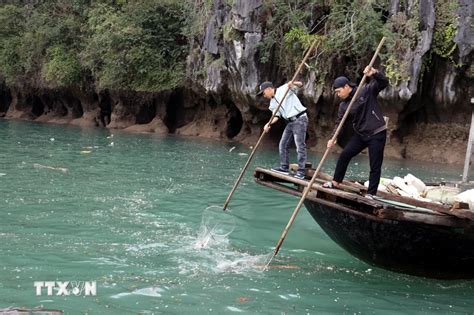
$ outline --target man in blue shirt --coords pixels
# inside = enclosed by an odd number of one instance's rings
[[[264,126],[264,132],[268,133],[272,124],[276,123],[279,119],[284,119],[287,124],[282,135],[279,145],[280,162],[280,166],[276,168],[272,168],[272,170],[289,175],[289,147],[293,138],[296,146],[298,165],[298,169],[294,176],[300,179],[304,179],[305,175],[305,166],[307,155],[305,141],[308,123],[308,118],[306,114],[306,109],[302,104],[296,94],[296,89],[302,87],[302,83],[298,82],[288,83],[281,86],[275,90],[271,82],[264,82],[259,86],[259,91],[257,95],[261,95],[270,100],[269,110],[273,112],[276,110],[288,89],[288,93],[275,116],[272,120]]]

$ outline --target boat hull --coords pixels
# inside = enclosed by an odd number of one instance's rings
[[[328,202],[320,203],[310,200],[305,200],[305,206],[314,219],[328,235],[334,241],[354,256],[370,264],[390,270],[425,277],[444,279],[474,279],[474,237],[463,229],[415,223],[415,222],[381,219],[332,205]]]

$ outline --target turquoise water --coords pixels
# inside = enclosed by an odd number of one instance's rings
[[[296,198],[254,184],[250,170],[230,203],[231,214],[221,217],[224,222],[235,221],[235,229],[229,235],[206,240],[198,237],[203,216],[209,206],[222,205],[251,149],[242,145],[200,139],[127,134],[113,131],[0,120],[0,193],[0,307],[42,307],[64,310],[66,314],[172,314],[195,313],[411,313],[466,313],[474,310],[473,281],[439,281],[394,273],[370,266],[350,256],[325,235],[304,209],[300,212],[279,254],[271,265],[278,267],[264,272],[254,266],[264,262],[264,256],[272,251],[297,202]],[[426,181],[459,180],[462,166],[453,167],[398,161],[386,161],[382,175],[389,177],[412,172]],[[97,281],[97,296],[78,296],[36,295],[34,281]],[[273,166],[278,156],[276,146],[259,150],[252,166]],[[347,175],[354,177],[367,177],[367,159],[359,156]],[[332,156],[324,168],[329,173],[335,168]],[[316,164],[317,156],[310,153],[310,159]]]

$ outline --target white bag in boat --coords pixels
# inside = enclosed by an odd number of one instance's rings
[[[385,185],[383,186],[387,186],[391,184],[392,180],[393,179],[385,178],[380,178],[380,184]]]
[[[441,186],[437,186],[435,187],[427,187],[425,197],[430,199],[434,201],[436,201],[447,204],[451,204],[455,201],[455,197],[459,194],[460,190],[459,188],[453,187]]]
[[[418,195],[420,195],[418,191],[414,186],[410,186],[405,183],[404,179],[401,178],[401,177],[395,176],[391,184],[397,187],[402,191],[409,196],[415,198],[420,196]]]
[[[474,189],[470,189],[459,194],[454,197],[455,201],[464,202],[469,204],[469,208],[472,209],[474,209]]]
[[[419,179],[413,175],[409,173],[404,178],[404,179],[407,184],[407,185],[415,187],[417,189],[418,193],[422,194],[426,189],[426,185]]]
[[[382,177],[378,186],[378,190],[385,192],[388,192],[386,185],[385,186],[382,182]],[[367,182],[364,182],[364,185],[367,189],[369,186],[369,181],[365,181]]]

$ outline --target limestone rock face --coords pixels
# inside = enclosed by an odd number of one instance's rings
[[[391,134],[390,155],[398,157],[413,157],[418,159],[423,156],[439,155],[439,161],[452,161],[453,157],[436,149],[434,144],[427,151],[432,153],[415,153],[417,146],[423,146],[425,135],[431,129],[447,130],[446,124],[456,123],[457,142],[461,143],[467,139],[470,110],[469,99],[473,92],[473,81],[474,73],[471,62],[474,37],[472,33],[473,1],[463,0],[459,1],[460,6],[456,13],[458,21],[455,42],[458,46],[459,61],[470,66],[459,69],[447,60],[436,57],[431,53],[436,21],[436,0],[410,0],[406,2],[390,0],[389,14],[394,15],[402,11],[408,16],[413,16],[419,20],[419,32],[415,47],[405,53],[404,60],[409,66],[409,79],[387,89],[381,93],[380,100],[386,115],[390,117],[389,130]],[[239,110],[242,117],[242,125],[235,139],[246,142],[250,139],[257,139],[263,125],[270,116],[265,103],[254,97],[258,84],[265,79],[269,79],[269,70],[259,63],[257,47],[264,37],[262,0],[234,1],[232,7],[225,6],[223,1],[215,0],[212,14],[209,20],[203,46],[194,45],[195,58],[189,58],[188,73],[205,72],[204,78],[194,77],[194,83],[201,87],[207,98],[221,100],[221,95],[225,90],[227,100]],[[334,117],[337,112],[337,102],[332,93],[331,78],[322,84],[315,81],[315,72],[307,70],[301,78],[305,85],[300,95],[310,114],[309,137],[309,146],[322,147],[333,128]],[[451,132],[437,135],[437,137],[452,139]],[[273,74],[272,81],[280,83],[283,78]],[[431,58],[432,67],[427,69],[423,66]],[[213,57],[207,60],[208,64],[202,62],[205,55]],[[424,123],[423,128],[415,128],[420,123]],[[329,69],[328,73],[333,73],[334,69]],[[426,135],[433,139],[433,135]],[[274,141],[279,140],[276,135]],[[461,157],[457,161],[463,162]]]

